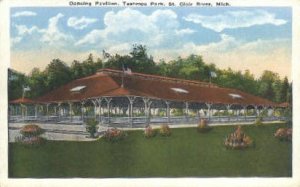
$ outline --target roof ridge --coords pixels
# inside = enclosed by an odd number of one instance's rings
[[[131,72],[131,76],[132,75],[140,77],[154,78],[159,80],[163,80],[176,82],[180,82],[190,84],[195,84],[210,87],[218,87],[218,88],[220,87],[215,84],[201,81],[191,80],[187,80],[179,78],[168,77],[159,75],[150,74],[135,72]],[[96,72],[99,73],[115,73],[119,74],[124,72],[123,71],[114,69],[106,68],[102,69],[100,69]]]

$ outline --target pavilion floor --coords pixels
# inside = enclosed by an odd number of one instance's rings
[[[29,120],[19,121],[9,122],[8,126],[9,132],[9,142],[14,142],[16,137],[20,136],[20,130],[24,125],[28,124],[33,123],[38,125],[46,131],[43,135],[46,139],[53,140],[79,141],[91,141],[96,139],[89,138],[89,133],[86,132],[86,126],[81,122],[76,121],[74,124],[69,118],[69,121],[67,118],[60,122],[60,123],[48,121]],[[117,119],[111,118],[110,124],[104,123],[98,125],[98,134],[104,131],[108,128],[114,127],[123,129],[124,130],[131,130],[144,129],[146,123],[142,123],[135,120],[132,124],[128,123],[128,119]],[[172,123],[168,123],[167,119],[161,118],[153,119],[149,122],[154,128],[158,128],[162,124],[168,124],[172,128],[177,128],[196,127],[200,118],[191,118],[187,121],[181,120],[182,121],[172,119]],[[255,117],[247,118],[245,121],[245,118],[230,118],[226,117],[226,119],[218,117],[219,118],[210,118],[209,126],[214,126],[237,125],[251,125],[254,123]],[[264,118],[262,122],[269,123],[276,123],[285,122],[280,118],[276,118]],[[101,120],[105,121],[106,119],[104,118]],[[122,120],[124,121],[122,124]]]

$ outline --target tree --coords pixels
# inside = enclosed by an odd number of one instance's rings
[[[16,80],[9,80],[9,98],[14,99],[22,96],[22,87],[29,84],[35,91],[29,94],[30,97],[37,97],[70,81],[76,79],[94,74],[99,68],[109,68],[122,70],[123,66],[130,68],[133,72],[137,72],[149,74],[155,74],[169,77],[180,78],[190,80],[209,81],[211,71],[216,72],[217,77],[213,78],[212,82],[222,87],[238,89],[254,95],[261,96],[276,102],[282,102],[287,101],[291,102],[292,98],[292,85],[288,83],[288,79],[281,80],[278,74],[271,71],[264,71],[262,75],[257,80],[254,76],[248,69],[244,72],[239,71],[235,71],[230,68],[226,69],[220,69],[215,66],[215,64],[206,64],[201,55],[195,55],[193,54],[185,58],[179,57],[177,59],[166,62],[164,59],[156,63],[148,53],[147,47],[143,45],[134,44],[130,53],[126,55],[110,54],[106,57],[106,62],[104,63],[98,58],[95,62],[93,55],[90,53],[85,61],[81,62],[75,59],[72,63],[71,68],[59,59],[53,59],[44,71],[41,72],[39,69],[33,69],[28,77],[22,74],[17,73],[18,79]]]
[[[71,67],[72,77],[73,79],[77,79],[82,77],[84,76],[83,72],[83,68],[80,62],[76,60],[75,59],[72,63]]]
[[[130,53],[131,56],[136,59],[144,59],[148,58],[147,51],[147,49],[145,45],[142,45],[134,44],[132,48],[132,51]]]
[[[65,84],[71,80],[72,80],[71,72],[69,67],[63,62],[59,59],[55,59],[50,62],[50,64],[46,67],[45,71],[46,77],[47,75],[46,81],[47,91],[52,90],[64,84]]]
[[[123,65],[129,68],[134,72],[147,73],[151,74],[155,73],[159,70],[158,69],[154,61],[153,62],[153,58],[147,55],[147,49],[145,46],[136,44],[132,46],[134,47],[133,48],[129,55],[124,55],[122,56],[118,54],[114,55],[110,55],[110,56],[107,61],[104,65],[105,68],[109,68],[118,69],[122,70],[123,66]]]
[[[29,91],[30,98],[35,98],[39,96],[44,94],[47,89],[46,88],[46,81],[47,77],[46,77],[44,72],[41,72],[39,68],[34,68],[31,72],[29,76],[28,81],[29,86],[31,89],[30,93]]]
[[[28,77],[24,74],[18,72],[11,69],[8,69],[8,99],[11,100],[16,99],[22,97],[23,90],[23,86],[27,85],[28,83]]]
[[[156,65],[152,57],[148,56],[146,47],[147,46],[134,44],[131,52],[130,53],[131,58],[127,65],[129,67],[134,71],[137,72],[147,73],[151,74],[156,72]]]
[[[284,78],[280,92],[280,102],[287,102],[288,100],[288,96],[289,86],[290,88],[289,84],[288,79],[289,78],[285,77]]]
[[[110,57],[104,65],[103,65],[105,68],[109,68],[122,70],[122,63],[128,65],[126,64],[130,64],[132,60],[130,56],[128,55],[126,55],[122,56],[117,54],[113,56],[110,56]]]
[[[275,100],[274,99],[275,94],[272,86],[272,83],[268,82],[270,83],[267,83],[267,86],[265,91],[263,97],[268,98],[271,100]]]
[[[103,63],[101,59],[99,58],[97,58],[97,60],[95,64],[94,63],[94,68],[97,70],[101,69],[103,67]]]
[[[292,85],[294,83],[292,83],[288,85],[290,86],[289,87],[287,97],[287,102],[290,103],[290,104],[292,107],[293,97]]]
[[[94,69],[94,64],[93,55],[91,54],[90,53],[88,57],[84,62],[83,60],[82,66],[83,76],[86,76],[94,74],[96,71],[95,67]]]
[[[259,80],[258,79],[259,88],[258,93],[259,91],[259,95],[270,100],[275,101],[276,101],[276,98],[278,98],[276,94],[280,93],[278,91],[280,84],[279,83],[280,79],[278,74],[268,70],[265,70]]]

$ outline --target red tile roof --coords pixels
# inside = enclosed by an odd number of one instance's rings
[[[204,82],[185,80],[165,77],[154,75],[143,74],[139,73],[125,74],[122,71],[109,69],[102,69],[95,74],[87,77],[75,80],[54,90],[43,96],[37,99],[37,101],[46,103],[51,102],[82,101],[91,98],[95,98],[105,96],[109,96],[113,97],[118,96],[137,96],[154,98],[167,100],[206,103],[213,103],[251,105],[255,105],[276,106],[276,104],[268,100],[234,89],[226,88],[222,88],[215,85]],[[69,91],[72,89],[79,86],[86,86],[81,91],[75,92]],[[124,76],[124,87],[122,87],[122,76]]]
[[[278,107],[280,107],[284,108],[289,107],[290,104],[288,102],[285,102],[278,104]]]
[[[31,104],[35,103],[35,101],[27,98],[20,98],[16,99],[8,102],[11,104],[21,104],[19,103],[24,104]]]

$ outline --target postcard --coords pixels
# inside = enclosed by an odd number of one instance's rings
[[[299,1],[258,2],[214,1],[145,1],[141,0],[127,1],[74,1],[0,1],[2,22],[1,35],[1,69],[3,76],[1,82],[1,122],[1,177],[0,186],[58,186],[64,184],[78,186],[121,186],[145,185],[150,186],[241,186],[296,186],[300,185],[298,167],[299,141],[297,135],[299,131],[298,103],[299,81],[298,65],[299,57]]]

